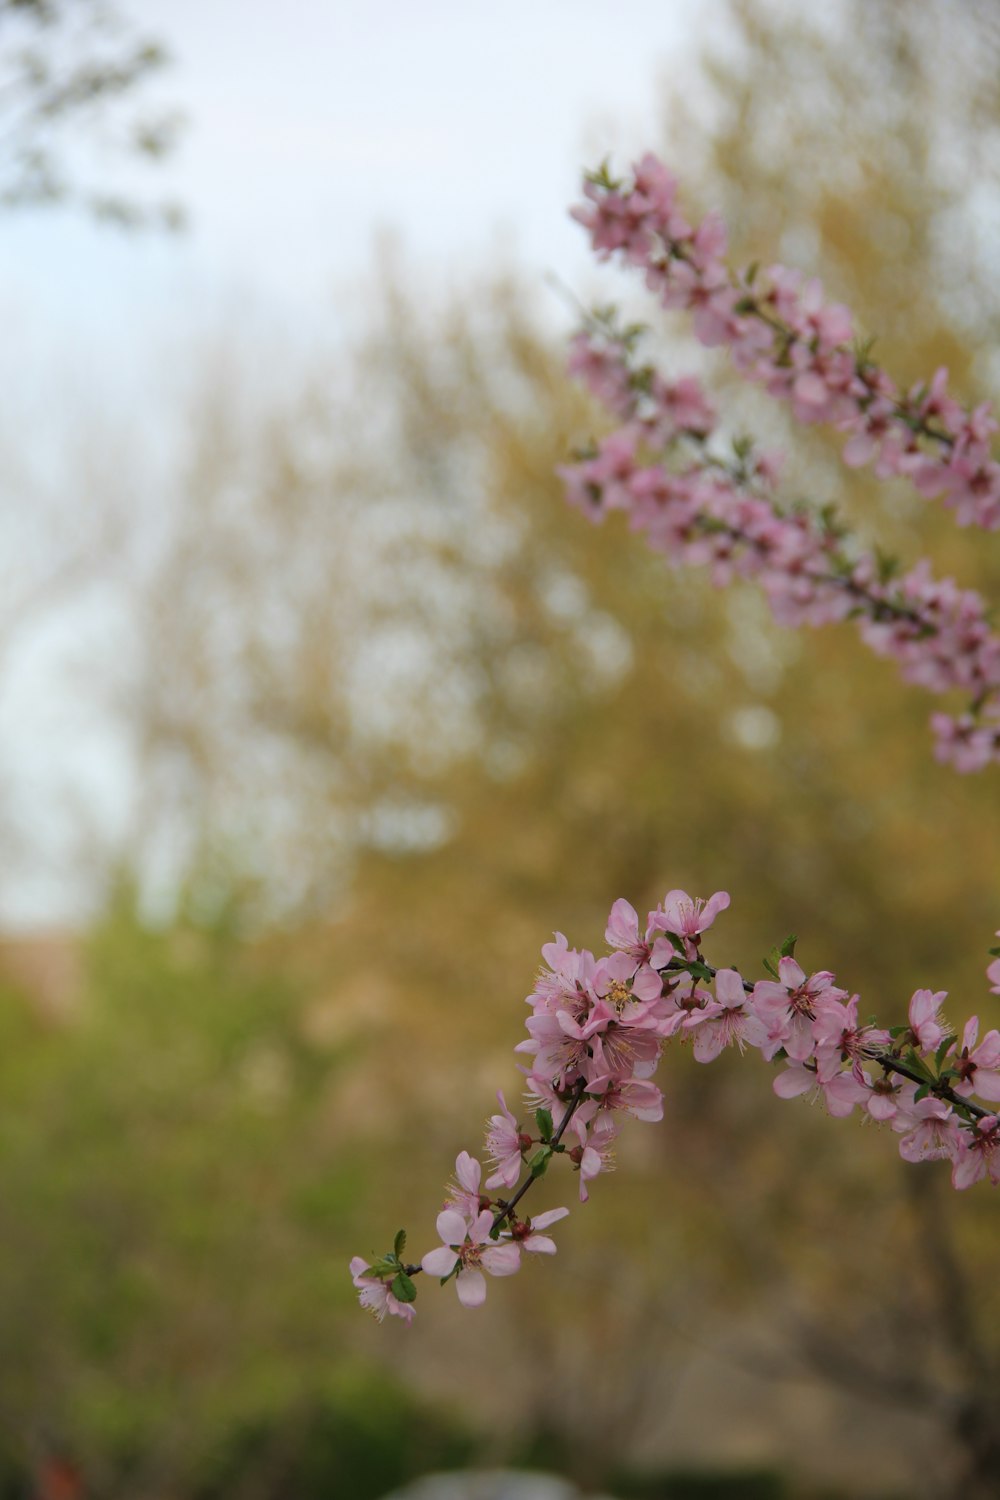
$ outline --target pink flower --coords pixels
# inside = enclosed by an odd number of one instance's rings
[[[691,897],[683,890],[675,889],[668,892],[661,906],[651,915],[650,928],[671,933],[684,940],[686,950],[693,950],[701,934],[712,925],[716,916],[731,905],[729,894],[723,891],[716,892],[708,901]]]
[[[973,1015],[966,1024],[963,1032],[961,1052],[955,1047],[949,1055],[949,1065],[958,1072],[959,1078],[954,1084],[955,1093],[966,1097],[974,1093],[992,1102],[1000,1101],[1000,1032],[994,1029],[988,1032],[977,1047],[979,1019]]]
[[[987,967],[986,974],[991,986],[991,993],[1000,995],[1000,957],[996,957]],[[995,936],[1000,937],[1000,931],[998,931]]]
[[[937,1013],[948,992],[931,992],[928,988],[915,991],[909,1005],[908,1018],[915,1046],[922,1052],[929,1053],[935,1052],[948,1033],[948,1026],[942,1023]]]
[[[589,1131],[585,1122],[574,1116],[572,1126],[579,1139],[580,1144],[569,1151],[568,1156],[580,1172],[580,1202],[586,1202],[589,1196],[588,1185],[600,1172],[614,1170],[614,1153],[611,1146],[618,1129],[608,1114],[600,1114]]]
[[[684,1024],[686,1029],[696,1029],[694,1056],[699,1062],[708,1063],[716,1059],[724,1048],[736,1044],[741,1052],[746,1044],[761,1045],[766,1039],[766,1033],[760,1021],[748,1012],[746,1004],[748,998],[741,975],[734,969],[719,969],[715,977],[715,999],[704,1010],[693,1012]]]
[[[638,914],[627,900],[620,898],[614,902],[610,913],[605,935],[606,940],[610,947],[620,950],[635,959],[637,965],[649,959],[650,943],[640,936]]]
[[[899,1133],[905,1132],[900,1142],[900,1154],[904,1160],[913,1163],[938,1159],[954,1159],[961,1145],[962,1132],[955,1119],[951,1106],[936,1096],[928,1095],[919,1101],[913,1101],[917,1086],[910,1084],[906,1103],[901,1105],[892,1123],[892,1128]],[[900,1094],[906,1092],[905,1085]]]
[[[860,1084],[863,1076],[862,1060],[870,1055],[871,1050],[888,1046],[891,1040],[889,1031],[868,1026],[859,1026],[857,1019],[859,998],[856,994],[845,1004],[828,996],[817,1002],[816,1018],[813,1024],[813,1033],[820,1084],[826,1084],[837,1073],[842,1062],[849,1062],[855,1078]]]
[[[994,1115],[978,1119],[973,1130],[961,1130],[953,1157],[952,1182],[954,1187],[961,1190],[988,1175],[993,1186],[1000,1184],[1000,1118]]]
[[[436,1227],[443,1244],[423,1256],[421,1263],[423,1270],[429,1275],[446,1278],[460,1265],[456,1283],[457,1296],[465,1307],[481,1306],[486,1297],[486,1284],[482,1269],[497,1277],[514,1274],[519,1268],[520,1254],[518,1246],[509,1242],[496,1242],[489,1239],[494,1217],[489,1210],[484,1210],[471,1220],[455,1209],[445,1209],[437,1216]]]
[[[621,1079],[610,1074],[604,1074],[588,1080],[587,1092],[590,1096],[576,1112],[574,1119],[583,1122],[588,1121],[601,1111],[623,1110],[646,1122],[660,1122],[663,1117],[662,1093],[658,1086],[648,1080],[633,1077]]]
[[[532,1145],[532,1136],[520,1131],[517,1120],[507,1107],[503,1093],[498,1091],[497,1097],[503,1114],[491,1116],[487,1123],[486,1150],[496,1170],[487,1180],[485,1185],[488,1190],[501,1186],[513,1189],[521,1173],[523,1151]]]
[[[369,1277],[364,1274],[369,1268],[369,1264],[359,1257],[354,1257],[350,1263],[350,1269],[355,1287],[359,1290],[359,1298],[361,1305],[371,1311],[380,1323],[387,1314],[400,1317],[409,1325],[415,1315],[415,1308],[409,1303],[402,1303],[393,1294],[384,1280],[374,1277]]]
[[[871,1086],[867,1073],[862,1073],[861,1079],[856,1078],[851,1070],[836,1073],[825,1081],[819,1079],[815,1070],[801,1062],[789,1061],[784,1071],[776,1076],[773,1083],[773,1090],[779,1097],[789,1099],[808,1092],[812,1088],[821,1087],[829,1115],[840,1118],[848,1116],[857,1104],[866,1104]]]
[[[448,1184],[448,1195],[445,1201],[445,1206],[455,1209],[469,1217],[474,1218],[488,1205],[488,1200],[484,1201],[481,1196],[480,1189],[482,1170],[480,1163],[467,1152],[463,1150],[456,1159],[455,1182]]]
[[[557,1248],[554,1240],[540,1232],[569,1215],[569,1209],[563,1207],[547,1211],[524,1222],[515,1222],[511,1234],[514,1243],[524,1250],[531,1253],[554,1254]]]
[[[555,942],[543,945],[542,956],[549,968],[539,973],[533,993],[528,998],[528,1003],[555,1011],[575,1001],[580,994],[587,992],[594,967],[594,958],[590,952],[569,949],[565,936],[561,933],[555,933]]]
[[[813,1029],[818,1004],[825,999],[839,1001],[846,998],[846,992],[833,986],[834,975],[828,971],[818,971],[807,977],[804,971],[794,958],[786,956],[779,960],[779,981],[762,980],[755,984],[752,997],[752,1009],[767,1031],[767,1041],[762,1047],[763,1055],[770,1061],[781,1047],[792,1060],[802,1062],[813,1055],[815,1044]]]

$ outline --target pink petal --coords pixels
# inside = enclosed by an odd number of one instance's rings
[[[560,1207],[532,1217],[530,1223],[533,1231],[545,1229],[569,1215],[570,1210],[565,1207]]]
[[[715,991],[717,999],[728,1008],[734,1008],[743,1004],[745,996],[742,977],[735,969],[728,968],[717,970],[715,980]]]
[[[550,1237],[539,1234],[532,1234],[520,1242],[522,1248],[526,1251],[534,1253],[555,1254],[557,1250],[556,1244]]]
[[[992,1102],[1000,1101],[1000,1072],[978,1068],[973,1079],[973,1091],[981,1097]]]
[[[479,1307],[486,1299],[486,1279],[478,1269],[468,1268],[460,1272],[456,1280],[456,1287],[459,1300],[466,1308]]]
[[[781,1098],[789,1099],[803,1094],[817,1083],[815,1073],[800,1067],[791,1067],[776,1076],[773,1082],[773,1091]]]
[[[605,936],[606,940],[611,947],[624,948],[636,945],[639,939],[638,926],[638,915],[629,902],[623,898],[619,898],[614,904],[611,910]]]
[[[643,964],[637,971],[632,982],[632,994],[639,1001],[649,1001],[658,999],[662,991],[662,981],[659,975],[647,964]]]
[[[695,1059],[702,1063],[709,1063],[717,1058],[724,1049],[725,1041],[723,1027],[716,1022],[709,1021],[698,1029],[693,1048]]]
[[[469,1237],[473,1244],[483,1243],[488,1239],[493,1226],[493,1212],[488,1209],[483,1209],[469,1227]]]
[[[518,1271],[520,1264],[520,1249],[517,1244],[508,1242],[490,1245],[481,1252],[481,1263],[490,1274],[499,1277],[511,1275]]]
[[[711,924],[719,913],[730,906],[730,895],[724,891],[720,891],[713,894],[706,902],[700,916],[700,922],[702,930]]]
[[[481,1164],[467,1152],[463,1150],[456,1159],[456,1175],[459,1185],[470,1193],[478,1195],[481,1177]]]
[[[442,1277],[449,1276],[458,1260],[458,1256],[455,1251],[446,1246],[436,1248],[424,1255],[421,1261],[422,1268],[428,1275]]]
[[[458,1211],[454,1209],[445,1209],[437,1216],[436,1225],[437,1231],[444,1245],[461,1245],[465,1242],[467,1231],[467,1225],[465,1217]]]

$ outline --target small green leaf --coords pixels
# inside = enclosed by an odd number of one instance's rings
[[[909,1025],[897,1025],[889,1028],[889,1033],[892,1038],[896,1038],[910,1031]]]
[[[401,1229],[395,1236],[393,1248],[393,1253],[397,1259],[401,1259],[405,1248],[407,1237],[405,1229]]]
[[[939,1071],[945,1057],[957,1038],[952,1034],[948,1034],[941,1042],[935,1054],[935,1064]]]
[[[990,955],[995,957],[1000,955],[1000,946],[993,946],[988,951]]]
[[[928,1096],[931,1089],[931,1085],[928,1081],[919,1086],[914,1095],[914,1102],[918,1102]]]
[[[794,952],[797,941],[797,935],[792,934],[786,937],[781,944],[778,951],[781,957],[794,957]]]
[[[399,1272],[392,1282],[390,1290],[400,1303],[412,1303],[416,1298],[417,1290],[411,1278],[404,1272]]]
[[[541,1137],[544,1142],[549,1142],[553,1133],[553,1119],[551,1113],[548,1109],[543,1107],[538,1109],[535,1114],[535,1118]]]
[[[552,1152],[551,1146],[543,1146],[531,1159],[528,1165],[533,1178],[541,1177],[546,1171]]]

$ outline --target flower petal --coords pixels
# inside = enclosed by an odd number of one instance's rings
[[[454,1208],[442,1210],[437,1217],[436,1224],[437,1231],[444,1245],[461,1245],[465,1242],[467,1231],[467,1224],[464,1215]]]
[[[481,1253],[481,1264],[494,1276],[508,1276],[518,1271],[520,1264],[520,1250],[518,1245],[509,1242],[487,1246]]]
[[[423,1256],[421,1263],[422,1269],[429,1275],[443,1277],[450,1275],[459,1258],[455,1251],[447,1246],[441,1246],[432,1250]]]
[[[480,1306],[485,1301],[486,1293],[486,1279],[478,1269],[468,1268],[460,1272],[456,1281],[456,1285],[458,1297],[463,1306],[471,1308]]]

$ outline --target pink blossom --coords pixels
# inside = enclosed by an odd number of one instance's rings
[[[580,1173],[580,1202],[586,1202],[589,1196],[588,1183],[603,1171],[614,1170],[614,1155],[612,1144],[618,1128],[608,1114],[600,1114],[589,1129],[586,1123],[574,1116],[572,1126],[580,1144],[570,1150],[568,1156]]]
[[[837,1073],[842,1062],[850,1063],[852,1073],[860,1084],[863,1080],[862,1060],[870,1056],[873,1050],[888,1047],[892,1038],[887,1030],[858,1025],[859,996],[855,995],[846,1004],[827,995],[817,1002],[813,1033],[819,1080],[824,1085]]]
[[[471,1220],[458,1210],[448,1208],[439,1213],[436,1223],[442,1245],[424,1255],[420,1264],[427,1274],[444,1278],[450,1276],[457,1266],[461,1266],[456,1279],[456,1288],[459,1299],[465,1307],[479,1306],[486,1299],[486,1284],[482,1269],[497,1277],[514,1274],[519,1268],[520,1254],[518,1246],[509,1242],[494,1242],[490,1238],[494,1218],[489,1210],[484,1210]]]
[[[731,904],[728,892],[719,891],[707,900],[690,897],[684,890],[674,889],[667,893],[661,906],[651,916],[651,928],[671,933],[684,940],[686,949],[693,949],[701,935],[712,925],[716,916]]]
[[[993,1115],[977,1119],[973,1132],[963,1131],[957,1140],[953,1157],[952,1182],[955,1189],[963,1189],[986,1176],[994,1186],[1000,1184],[1000,1118]]]
[[[815,1044],[813,1025],[817,1015],[817,1007],[824,1001],[840,1001],[846,998],[846,992],[833,985],[834,975],[828,971],[818,971],[807,977],[805,972],[794,958],[786,956],[778,960],[779,981],[763,980],[755,984],[752,996],[752,1010],[765,1028],[767,1039],[762,1046],[763,1055],[770,1060],[781,1047],[792,1060],[802,1062],[813,1055]]]
[[[548,1254],[556,1253],[556,1244],[551,1238],[541,1232],[568,1215],[569,1209],[562,1207],[534,1216],[525,1222],[515,1222],[511,1232],[513,1242],[526,1252]]]
[[[973,1015],[964,1027],[960,1051],[957,1042],[949,1056],[949,1066],[955,1069],[959,1076],[953,1087],[957,1094],[968,1096],[974,1093],[993,1102],[1000,1101],[1000,1032],[994,1029],[989,1031],[977,1046],[979,1019]]]
[[[951,1106],[943,1100],[930,1094],[917,1102],[914,1098],[917,1086],[910,1084],[908,1090],[900,1090],[905,1098],[892,1122],[892,1128],[898,1132],[905,1132],[900,1142],[900,1154],[907,1162],[916,1163],[927,1160],[954,1159],[959,1148],[962,1132],[957,1123]]]
[[[640,937],[638,914],[627,900],[620,898],[614,902],[611,909],[605,935],[606,940],[610,947],[621,951],[635,960],[636,964],[642,964],[648,960],[651,948],[648,936]]]
[[[497,1097],[503,1113],[489,1117],[486,1141],[486,1150],[492,1164],[496,1169],[485,1183],[487,1190],[502,1186],[513,1189],[521,1173],[523,1152],[532,1144],[532,1137],[519,1129],[517,1120],[507,1107],[503,1093],[498,1091]]]
[[[781,1098],[789,1099],[805,1093],[814,1088],[821,1089],[828,1112],[833,1117],[845,1117],[851,1113],[856,1105],[867,1103],[872,1082],[864,1070],[858,1079],[851,1070],[835,1073],[824,1081],[819,1078],[815,1069],[797,1061],[789,1061],[784,1071],[776,1076],[773,1083],[773,1090]]]
[[[482,1172],[481,1164],[466,1151],[462,1151],[456,1159],[455,1181],[449,1184],[445,1205],[473,1218],[484,1208],[488,1206],[488,1201],[481,1197],[480,1187]]]
[[[947,998],[947,991],[932,992],[928,989],[920,989],[914,992],[909,1005],[908,1017],[914,1044],[923,1053],[933,1053],[949,1033],[947,1025],[942,1023],[938,1015],[941,1004]]]
[[[1000,994],[1000,955],[987,966],[986,974],[991,986],[991,993]],[[1000,931],[998,931],[995,936],[1000,937]]]
[[[588,1080],[588,1098],[573,1117],[582,1123],[591,1119],[600,1111],[622,1110],[643,1121],[655,1123],[663,1119],[663,1096],[658,1086],[648,1080],[636,1078],[623,1078],[607,1073]]]
[[[412,1304],[400,1302],[392,1293],[386,1281],[377,1277],[369,1277],[364,1274],[370,1267],[361,1257],[354,1257],[349,1264],[354,1285],[358,1290],[361,1305],[371,1311],[378,1321],[382,1322],[387,1313],[402,1318],[408,1325],[412,1320],[416,1311]]]
[[[709,1063],[719,1056],[722,1050],[735,1043],[742,1053],[745,1045],[762,1045],[766,1039],[766,1033],[760,1021],[747,1010],[747,996],[741,975],[734,969],[719,969],[715,976],[715,999],[702,1011],[692,1013],[684,1024],[686,1029],[695,1028],[694,1055],[699,1062]]]

